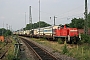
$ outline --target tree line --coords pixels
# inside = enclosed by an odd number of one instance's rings
[[[6,36],[11,35],[13,33],[9,30],[4,29],[6,28],[0,28],[0,36],[3,36],[1,35]]]
[[[26,29],[27,30],[39,28],[39,22],[35,23],[31,24],[32,23],[25,25],[27,26],[23,29],[25,30]],[[51,25],[43,21],[40,21],[40,28],[44,27],[51,26]]]

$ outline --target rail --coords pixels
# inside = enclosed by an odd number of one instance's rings
[[[32,50],[36,55],[39,59],[40,60],[59,60],[57,58],[48,52],[44,49],[29,41],[23,38],[21,38],[24,43],[29,47],[31,48],[29,49],[33,49]]]

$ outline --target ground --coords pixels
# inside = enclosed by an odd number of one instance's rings
[[[75,58],[66,56],[67,55],[62,55],[62,54],[53,48],[56,48],[52,46],[58,43],[53,42],[52,41],[50,45],[49,43],[49,46],[43,44],[39,42],[36,42],[36,41],[32,39],[26,38],[26,39],[30,41],[43,48],[45,48],[43,49],[49,52],[58,58],[58,60],[60,59],[65,60],[77,60]],[[42,41],[40,41],[44,43],[46,42]],[[51,44],[52,47],[50,47]],[[37,40],[38,40],[38,39],[37,38]],[[58,46],[58,45],[57,44],[57,46]],[[63,46],[63,45],[62,44],[62,46]],[[59,48],[60,48],[60,47],[59,46]]]

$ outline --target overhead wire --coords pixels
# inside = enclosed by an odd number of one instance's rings
[[[77,10],[78,12],[78,8],[79,9],[83,6],[85,5],[81,5],[81,6],[75,8],[62,13],[60,15],[53,14],[55,13],[49,13],[51,12],[47,13],[49,12],[40,11],[40,12],[46,14],[55,16],[53,15],[55,15],[59,18],[56,19],[63,19],[68,18],[74,16],[78,16],[76,15],[80,16],[84,16],[84,12],[77,14],[72,15],[72,14],[68,16],[68,15],[65,17],[66,14],[68,14],[72,12],[72,13],[76,11]],[[39,11],[39,10],[33,7],[32,8],[34,9]],[[88,5],[90,5],[89,2]],[[64,17],[62,17],[63,15]]]
[[[59,15],[56,15],[60,17],[61,16],[65,14],[66,14],[70,13],[74,11],[75,13],[75,9],[76,11],[79,7],[80,10],[81,6],[78,7],[73,9],[63,13]]]
[[[47,13],[49,12],[40,11],[41,13],[50,14],[48,15],[53,15],[60,16],[73,11],[79,9],[77,8],[81,9],[80,8],[82,5],[78,7],[70,10],[66,12],[64,12],[59,15],[53,14],[55,13],[49,13],[51,12]],[[39,11],[39,10],[35,8],[33,7],[31,8],[34,8],[34,9]]]
[[[76,13],[75,15],[68,16],[59,18],[56,19],[62,19],[69,18],[73,16],[75,18]],[[84,15],[80,13],[79,15],[78,13],[77,16],[80,16]]]

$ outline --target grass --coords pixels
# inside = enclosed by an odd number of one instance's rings
[[[74,57],[78,60],[90,60],[90,44],[86,44],[78,45],[71,44],[70,46],[70,44],[66,44],[67,50],[68,48],[68,52],[64,53],[69,56]],[[60,44],[57,42],[52,42],[51,40],[51,42],[44,39],[35,39],[33,38],[31,39],[39,43],[40,44],[45,45],[49,47],[54,49],[53,53],[54,52],[58,52],[56,51],[60,52],[60,55],[62,53],[63,55],[63,49],[65,46],[64,44]]]
[[[15,42],[10,36],[10,38],[12,41],[13,42],[9,44],[10,46],[9,50],[8,48],[8,53],[6,57],[6,60],[13,60],[14,58],[14,46]]]
[[[0,53],[4,52],[2,51],[4,50],[2,50],[5,45],[5,42],[1,42],[0,40]]]
[[[79,60],[90,60],[90,46],[89,48],[88,44],[82,44],[84,45],[79,45],[78,48],[76,47],[72,49],[69,49],[69,53],[66,53],[70,56],[72,56],[78,59]],[[71,53],[71,55],[68,54]]]
[[[11,46],[8,51],[7,60],[13,60],[14,56],[14,47],[11,43]]]
[[[55,42],[51,41],[51,42],[44,39],[35,39],[33,38],[31,39],[39,43],[40,44],[45,45],[49,47],[54,49],[55,51],[53,52],[57,51],[61,52],[62,50],[61,49],[63,48],[63,44],[58,44],[58,42]]]
[[[5,42],[1,42],[0,40],[0,48],[4,47],[5,46]]]

